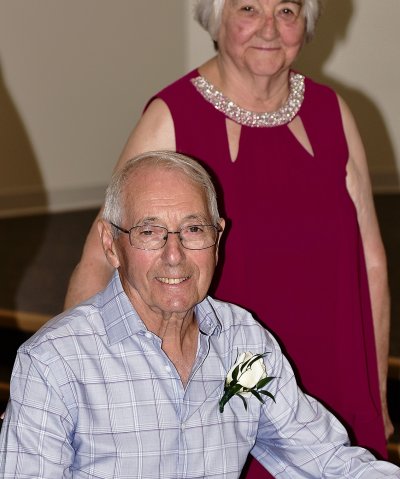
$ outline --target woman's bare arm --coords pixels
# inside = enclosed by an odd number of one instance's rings
[[[74,306],[85,300],[105,287],[114,271],[107,261],[103,251],[97,229],[98,216],[92,226],[87,237],[80,260],[73,272],[70,279],[64,305],[66,309]],[[115,169],[121,168],[131,158],[143,152],[162,149],[175,150],[175,138],[173,121],[167,105],[161,99],[155,99],[149,106],[133,130],[122,152]]]
[[[390,314],[390,301],[387,272],[386,257],[375,210],[365,151],[354,119],[348,107],[343,100],[339,98],[345,132],[349,148],[349,159],[347,167],[347,188],[356,208],[365,256],[372,310],[381,398],[385,425],[385,431],[387,439],[393,432],[393,426],[390,420],[387,407],[387,377],[389,346]]]

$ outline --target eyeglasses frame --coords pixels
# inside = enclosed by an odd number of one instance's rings
[[[126,229],[119,226],[110,221],[109,223],[115,228],[121,232],[128,234],[129,240],[131,247],[145,251],[156,251],[164,248],[167,243],[170,234],[177,234],[180,241],[181,246],[185,249],[195,251],[199,251],[210,248],[216,245],[218,241],[218,234],[224,231],[220,224],[212,225],[214,224],[194,224],[188,226],[203,226],[212,227],[216,229],[217,233],[216,241],[211,245],[204,248],[189,248],[183,245],[181,235],[180,237],[181,232],[184,227],[177,231],[169,231],[166,227],[159,225],[150,225],[164,229],[166,232],[165,241],[162,247],[156,248],[148,248],[150,249],[143,248],[139,248],[133,245],[131,241],[131,232],[133,229],[141,227],[146,225],[138,225],[134,226],[129,229]]]

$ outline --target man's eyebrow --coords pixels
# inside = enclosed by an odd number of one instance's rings
[[[161,218],[153,216],[151,217],[144,217],[140,219],[136,222],[136,224],[140,224],[153,223],[161,220],[159,219]]]
[[[159,224],[161,221],[161,219],[157,217],[153,216],[147,216],[149,217],[144,217],[140,218],[133,223],[133,227],[134,227],[146,224]]]
[[[139,219],[139,220],[135,222],[135,226],[143,224],[164,224],[162,223],[166,222],[159,217],[155,216],[146,216],[148,217],[143,217]],[[198,213],[193,213],[188,215],[181,219],[181,223],[185,222],[189,220],[198,221],[203,223],[209,221],[209,217],[204,214]]]
[[[206,216],[203,214],[193,214],[186,216],[184,219],[185,221],[188,220],[202,221],[203,222],[208,221],[208,216]]]

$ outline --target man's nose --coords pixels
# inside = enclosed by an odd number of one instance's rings
[[[167,238],[166,243],[163,249],[163,256],[168,263],[172,265],[175,264],[179,264],[179,263],[185,255],[185,250],[181,242],[180,236],[180,232],[172,232],[167,232]]]

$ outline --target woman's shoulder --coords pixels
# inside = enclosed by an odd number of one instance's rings
[[[158,92],[155,96],[163,98],[162,97],[170,94],[174,94],[177,90],[181,91],[182,89],[186,88],[191,85],[190,80],[195,77],[200,75],[197,68],[187,73],[176,80],[169,84]]]
[[[199,75],[198,69],[194,69],[184,75],[166,86],[159,91],[150,98],[145,106],[144,111],[146,111],[149,106],[154,100],[159,99],[163,101],[171,112],[176,109],[181,110],[185,108],[190,100],[192,102],[192,94],[194,90],[190,80]]]
[[[305,89],[306,95],[314,97],[335,99],[337,102],[337,93],[333,88],[326,84],[315,80],[309,77],[305,76]]]
[[[338,114],[340,111],[338,95],[335,90],[327,84],[321,83],[309,77],[305,77],[305,86],[304,101],[302,107],[303,115],[307,112],[314,117],[319,113],[324,115],[328,109],[332,114],[335,110]]]

